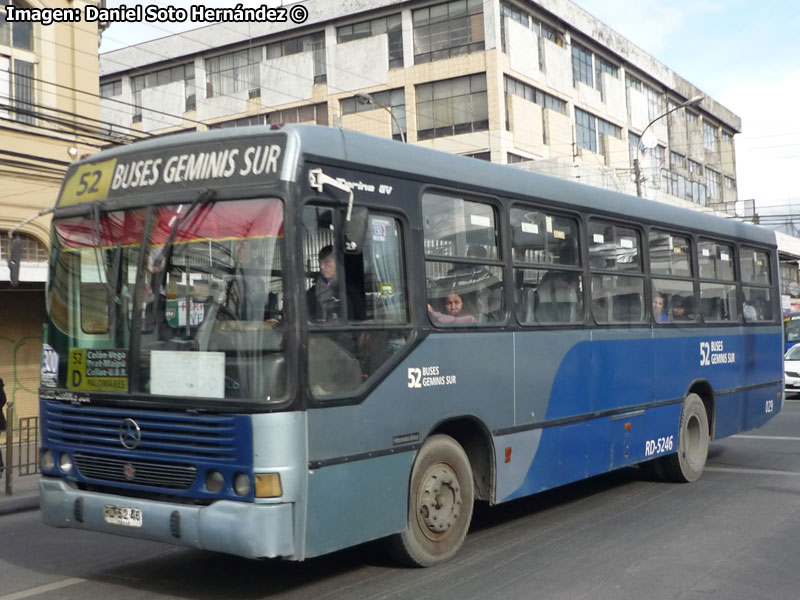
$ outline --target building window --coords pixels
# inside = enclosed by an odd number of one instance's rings
[[[392,90],[370,93],[374,103],[362,103],[355,97],[348,98],[341,100],[341,111],[343,115],[380,110],[386,107],[390,109],[392,116],[392,138],[402,141],[406,130],[406,115],[405,96],[403,87]]]
[[[601,148],[602,141],[598,141],[598,135],[601,137],[610,135],[614,137],[621,138],[621,128],[615,125],[597,117],[576,107],[575,110],[577,141],[579,147],[598,153]]]
[[[269,124],[308,123],[312,122],[319,125],[328,125],[328,119],[327,102],[310,105],[305,105],[262,114],[230,120],[209,125],[211,129],[244,127]]]
[[[401,16],[398,14],[344,26],[337,28],[337,42],[342,43],[386,33],[388,38],[389,68],[403,67],[403,45]]]
[[[479,51],[484,49],[484,22],[482,8],[483,0],[455,0],[451,2],[414,10],[412,14],[413,24],[415,65]]]
[[[266,48],[267,54],[267,60],[269,60],[308,51],[313,52],[314,84],[327,82],[327,73],[325,51],[325,36],[323,32],[313,34],[289,39],[278,42],[267,44]]]
[[[27,21],[7,22],[5,16],[6,11],[3,7],[0,11],[0,45],[12,47],[27,50],[32,50],[32,23]],[[11,6],[21,6],[20,3],[9,0],[0,0],[0,7]]]
[[[21,243],[21,252],[20,261],[46,263],[48,260],[48,254],[46,248],[36,239],[24,233],[15,233],[15,239],[19,239]],[[10,256],[10,244],[7,232],[0,230],[0,260],[8,260]]]
[[[720,200],[720,188],[721,178],[719,173],[708,168],[706,168],[706,181],[708,196],[711,200]]]
[[[209,98],[230,95],[248,90],[250,98],[260,97],[260,65],[263,53],[262,46],[229,53],[206,59],[206,97]]]
[[[417,101],[418,140],[422,140],[479,131],[486,131],[489,127],[488,108],[485,73],[418,85],[416,89]]]
[[[642,91],[642,83],[638,80],[627,74],[626,73],[625,81],[626,87],[634,89],[640,92]]]
[[[0,98],[12,99],[8,111],[0,104],[0,116],[10,114],[12,119],[20,123],[33,124],[35,119],[34,66],[32,62],[0,56]]]
[[[731,143],[732,141],[732,136],[733,135],[728,132],[724,131],[721,134],[721,141],[727,143]]]
[[[504,79],[505,97],[506,119],[506,129],[510,131],[510,109],[509,96],[514,95],[539,105],[544,108],[553,110],[561,114],[566,114],[567,108],[567,103],[557,97],[542,91],[534,87],[507,76]],[[542,141],[546,144],[546,139]]]
[[[590,87],[594,87],[592,60],[592,53],[586,49],[574,43],[573,42],[572,51],[573,79],[576,87],[578,82],[582,82]]]
[[[683,199],[686,197],[686,191],[687,181],[685,177],[671,170],[663,169],[662,172],[662,190],[666,193],[677,197]]]
[[[596,87],[601,93],[601,98],[605,99],[605,90],[603,86],[603,80],[602,73],[607,73],[615,78],[619,79],[619,68],[603,58],[595,54],[595,79]]]
[[[272,112],[266,115],[266,124],[313,123],[320,125],[328,125],[328,106],[326,102],[316,104],[306,105]]]
[[[717,148],[717,128],[710,124],[704,121],[703,126],[703,138],[704,148],[709,151],[716,152]]]
[[[670,167],[674,169],[675,168],[681,168],[681,169],[685,168],[685,157],[679,154],[674,152],[670,152]]]
[[[693,202],[702,206],[708,206],[708,199],[705,184],[695,181],[689,183],[687,180],[686,189],[686,200]]]
[[[476,152],[460,155],[465,157],[472,158],[489,162],[491,161],[491,153],[488,151],[484,151],[480,152]]]
[[[507,164],[515,164],[525,162],[529,162],[533,160],[532,158],[528,158],[511,152],[507,152]]]
[[[662,115],[665,111],[665,99],[663,94],[654,88],[644,83],[644,90],[648,103],[648,117],[652,120]]]
[[[639,149],[641,142],[641,136],[632,132],[629,132],[629,156],[631,165],[633,165],[635,160],[638,156]]]
[[[695,114],[688,110],[684,110],[686,121],[688,123],[693,123],[695,122],[697,117]]]
[[[658,169],[662,168],[666,166],[666,147],[658,145],[648,151],[650,152],[650,157],[651,167],[654,169]]]
[[[598,152],[597,137],[596,117],[580,109],[575,108],[576,118],[576,125],[577,141],[578,147],[586,149],[596,153]]]
[[[724,176],[724,185],[726,189],[735,190],[736,188],[736,183],[735,179],[727,176]]]
[[[122,91],[122,81],[120,80],[104,83],[100,83],[100,94],[101,98],[110,98],[116,96],[121,95]]]
[[[507,52],[506,45],[505,16],[506,17],[530,29],[542,40],[548,40],[559,46],[563,46],[564,42],[563,35],[555,28],[520,9],[505,2],[501,2],[500,6],[501,44],[501,48],[503,52]]]
[[[239,118],[218,123],[210,124],[209,128],[213,129],[224,128],[233,128],[253,126],[266,124],[266,114],[261,114],[247,117]]]
[[[699,163],[688,158],[688,168],[690,173],[699,177],[703,177],[703,166]]]
[[[194,63],[190,62],[182,65],[173,66],[144,74],[131,77],[132,98],[134,106],[133,115],[133,122],[139,122],[142,118],[142,91],[149,88],[153,88],[175,82],[184,82],[185,105],[185,111],[194,110],[196,107]]]

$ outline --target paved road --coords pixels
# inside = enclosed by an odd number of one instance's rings
[[[708,469],[700,481],[689,486],[646,481],[635,468],[490,509],[479,509],[465,546],[455,560],[439,568],[423,570],[397,568],[382,557],[375,543],[303,563],[247,560],[110,536],[43,527],[36,511],[0,517],[0,600],[42,599],[139,598],[208,600],[217,598],[258,599],[482,599],[673,599],[690,600],[709,599],[800,598],[800,402],[792,401],[766,428],[712,444]]]

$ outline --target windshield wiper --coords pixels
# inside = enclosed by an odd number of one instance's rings
[[[154,275],[161,273],[166,267],[168,261],[168,257],[171,252],[177,232],[181,229],[184,223],[192,216],[196,209],[210,201],[216,194],[215,190],[206,189],[198,193],[197,197],[193,200],[186,212],[178,218],[177,214],[173,219],[172,225],[168,237],[159,253],[155,254],[151,252],[148,257],[147,266],[147,270]],[[180,204],[176,213],[181,214],[184,205]]]

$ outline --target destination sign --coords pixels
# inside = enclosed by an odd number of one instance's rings
[[[219,141],[177,146],[148,151],[135,151],[108,159],[99,153],[97,161],[82,163],[69,168],[57,205],[61,207],[122,197],[138,193],[164,192],[177,187],[210,187],[251,183],[271,184],[277,181],[281,170],[285,146],[285,136],[271,136],[263,139],[253,138],[224,142]]]

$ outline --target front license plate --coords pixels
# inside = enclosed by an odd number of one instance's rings
[[[142,527],[142,512],[140,509],[128,507],[111,505],[104,505],[104,519],[107,523],[130,527]]]

